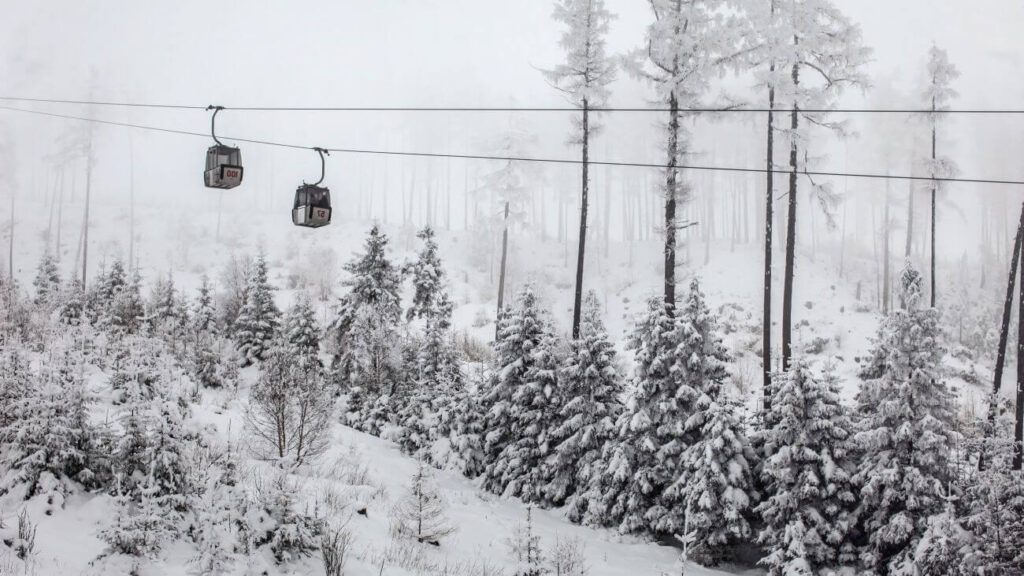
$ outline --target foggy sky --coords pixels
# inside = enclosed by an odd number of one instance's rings
[[[505,1],[479,0],[256,2],[7,1],[0,5],[0,95],[64,98],[88,98],[201,105],[338,106],[545,106],[565,103],[537,71],[560,61],[559,25],[551,20],[552,4],[546,0]],[[1020,26],[1024,19],[1024,4],[1016,0],[847,0],[836,2],[863,30],[865,43],[875,50],[868,71],[878,91],[846,96],[848,105],[887,105],[875,93],[905,92],[912,100],[920,89],[926,52],[933,42],[944,48],[961,71],[954,107],[1024,107]],[[498,114],[381,114],[233,113],[220,114],[220,133],[308,145],[486,153],[487,142],[508,120]],[[123,197],[129,132],[141,182],[140,197],[177,206],[206,201],[196,173],[206,143],[194,138],[103,127],[98,138],[97,193],[112,203]],[[942,140],[967,177],[1022,178],[1022,117],[957,117]],[[24,195],[46,178],[45,156],[69,122],[0,111],[0,122],[15,146],[15,190]],[[310,152],[246,147],[247,183],[269,202],[287,205],[295,182],[317,177],[318,159]],[[594,146],[594,157],[660,162],[655,115],[615,116]],[[6,105],[208,132],[210,119],[206,112],[74,107],[13,102]],[[651,14],[642,0],[607,0],[615,15],[609,39],[609,52],[618,53],[639,45]],[[844,145],[829,142],[830,168],[879,173],[878,155],[862,149],[877,125],[906,121],[889,118],[857,118],[855,127],[865,138]],[[536,154],[572,158],[576,153],[564,145],[569,115],[529,115],[528,123],[540,136]],[[334,156],[327,175],[341,189],[358,173],[363,180],[382,165],[379,159]],[[972,198],[981,193],[1020,195],[1018,190],[960,185],[950,192],[966,214],[954,226],[970,229]],[[621,72],[610,105],[643,106],[651,93]],[[735,146],[750,149],[750,156],[717,163],[760,166],[760,142]],[[726,83],[741,89],[750,83],[745,76]],[[878,184],[856,183],[854,189],[878,188]],[[699,129],[697,134],[714,134],[717,127]],[[892,172],[910,173],[911,167],[895,167]],[[741,120],[753,129],[761,120]]]

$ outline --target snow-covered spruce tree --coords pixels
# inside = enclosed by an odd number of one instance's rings
[[[248,277],[245,292],[245,299],[235,323],[234,339],[242,357],[243,366],[248,366],[264,358],[280,322],[280,313],[274,301],[274,289],[269,283],[266,259],[262,253],[256,259]]]
[[[20,406],[35,387],[35,375],[30,369],[29,362],[24,350],[20,346],[7,345],[0,348],[0,429],[6,429],[16,422],[21,416]],[[8,438],[2,440],[8,442]]]
[[[0,487],[5,493],[20,485],[25,486],[25,498],[39,494],[42,476],[50,475],[60,483],[68,479],[85,483],[90,485],[94,475],[90,468],[94,455],[92,443],[94,432],[87,418],[87,402],[73,357],[69,354],[64,354],[43,374],[22,373],[15,365],[16,372],[4,378],[4,399],[10,402],[5,411],[5,423],[0,429],[0,439],[9,446],[2,457],[7,472]]]
[[[1024,573],[1024,479],[1020,472],[1010,471],[1008,457],[1004,459],[994,459],[986,469],[980,472],[967,487],[964,505],[966,513],[962,523],[971,533],[974,540],[971,551],[964,555],[961,565],[964,574],[979,574],[982,569],[994,574],[1011,574]]]
[[[298,355],[286,341],[279,338],[269,350],[258,380],[251,390],[249,407],[246,414],[247,427],[254,437],[253,449],[258,457],[269,459],[286,459],[297,466],[321,455],[327,446],[329,423],[334,397],[327,388],[323,370],[316,358],[308,355]]]
[[[571,519],[579,522],[586,507],[586,496],[579,494],[601,470],[593,468],[601,455],[602,447],[616,437],[615,423],[622,410],[620,398],[623,388],[622,378],[617,368],[615,350],[603,323],[601,307],[596,292],[589,291],[585,300],[579,338],[570,342],[568,354],[559,369],[560,405],[558,423],[551,433],[552,454],[545,462],[545,487],[546,499],[556,506],[562,505],[568,498],[574,497],[569,513]]]
[[[428,317],[436,311],[438,299],[444,292],[445,282],[445,272],[440,259],[433,229],[428,225],[415,235],[424,242],[415,262],[407,264],[404,268],[404,272],[411,276],[414,289],[413,301],[406,313],[406,319],[411,320]]]
[[[387,256],[388,237],[375,225],[369,232],[365,244],[365,251],[343,267],[352,276],[342,284],[350,289],[339,301],[334,319],[328,328],[333,337],[333,368],[336,381],[349,391],[347,420],[351,425],[374,434],[380,434],[380,419],[370,414],[377,412],[376,407],[385,406],[401,381],[402,363],[401,337],[399,327],[402,313],[399,293],[401,281],[399,272]]]
[[[727,354],[718,331],[717,320],[706,304],[698,282],[694,279],[684,302],[677,310],[656,298],[649,302],[647,315],[638,323],[627,344],[635,351],[636,369],[632,392],[625,410],[617,422],[618,438],[605,449],[600,466],[605,470],[598,476],[597,487],[590,486],[589,522],[617,525],[622,532],[649,532],[664,535],[682,533],[684,521],[683,492],[668,489],[671,485],[684,486],[679,481],[683,473],[682,452],[701,436],[706,410],[717,398],[726,376]]]
[[[745,434],[745,425],[741,416],[742,405],[736,400],[720,398],[694,417],[702,421],[697,440],[686,449],[682,456],[682,469],[679,480],[667,490],[682,509],[688,520],[685,526],[696,535],[691,557],[707,565],[715,565],[727,557],[737,543],[748,540],[752,534],[747,517],[758,499],[752,478],[752,465],[755,455]]]
[[[540,544],[540,536],[535,533],[532,518],[532,506],[527,507],[526,523],[518,524],[508,543],[510,551],[516,564],[514,576],[541,576],[546,573],[545,559]]]
[[[288,478],[287,473],[282,470],[269,480],[257,479],[253,498],[245,512],[244,520],[251,547],[256,549],[264,547],[269,548],[278,564],[304,557],[308,557],[318,549],[319,522],[306,511],[298,508],[298,486]]]
[[[128,278],[121,260],[115,260],[109,270],[101,272],[86,294],[86,303],[85,310],[90,322],[98,326],[102,325],[101,319],[108,314],[108,310],[117,295],[128,286]]]
[[[454,449],[461,461],[461,473],[469,478],[475,478],[482,474],[486,466],[486,457],[484,451],[485,428],[487,415],[482,395],[489,388],[490,376],[482,369],[471,374],[467,379],[465,387],[457,389],[453,402],[455,413],[452,433]]]
[[[840,401],[836,382],[829,369],[820,381],[803,358],[797,358],[789,372],[779,376],[781,381],[775,385],[768,421],[772,425],[761,434],[766,453],[761,470],[765,498],[755,511],[765,523],[757,539],[769,554],[759,562],[774,576],[799,573],[814,574],[842,563],[854,562],[849,541],[851,518],[849,514],[856,500],[849,480],[853,466],[850,455],[853,424],[846,409]]]
[[[665,304],[661,297],[649,299],[647,312],[639,321],[630,335],[627,346],[635,351],[635,375],[630,388],[625,409],[616,423],[618,437],[605,445],[597,472],[592,476],[585,522],[593,524],[616,527],[623,533],[649,532],[651,526],[646,519],[647,512],[655,506],[655,500],[678,475],[679,461],[665,462],[658,457],[659,448],[671,444],[677,457],[688,442],[684,427],[693,407],[675,401],[676,373],[673,369],[675,349],[678,345],[678,327],[673,316],[673,307]]]
[[[202,451],[194,463],[193,472],[197,477],[194,482],[196,489],[190,496],[189,508],[194,516],[190,526],[190,535],[197,546],[197,554],[191,561],[201,576],[217,576],[228,572],[241,535],[239,530],[245,506],[245,494],[238,481],[238,463],[233,452],[207,449]]]
[[[971,535],[960,523],[954,503],[957,497],[951,493],[946,496],[946,502],[943,511],[927,519],[927,527],[914,552],[914,574],[954,575],[965,574],[961,569],[965,554],[970,548]],[[984,573],[984,570],[974,573]]]
[[[146,318],[153,332],[165,340],[171,348],[177,350],[183,347],[185,334],[188,324],[187,308],[185,303],[178,293],[172,277],[159,278],[152,288],[146,311]]]
[[[394,506],[391,513],[391,528],[393,533],[400,536],[416,539],[418,542],[439,545],[441,539],[453,533],[456,529],[447,518],[446,503],[429,467],[421,461],[411,479],[407,490]]]
[[[200,386],[211,388],[234,388],[238,381],[238,363],[223,354],[223,340],[220,333],[212,290],[208,279],[204,276],[188,322],[187,366],[192,377]]]
[[[120,289],[115,291],[113,296],[98,321],[97,326],[119,336],[138,333],[142,328],[145,321],[145,308],[141,293],[141,287],[142,279],[137,269],[132,274],[131,280]],[[117,284],[112,279],[110,284]]]
[[[515,306],[508,311],[500,325],[501,331],[495,346],[496,374],[483,399],[486,412],[484,448],[487,464],[484,473],[483,487],[491,492],[519,497],[527,503],[545,503],[541,464],[550,452],[550,433],[554,426],[556,407],[553,402],[557,393],[557,341],[550,323],[531,287],[525,286],[517,297]]]
[[[415,366],[409,369],[410,387],[399,411],[398,419],[402,429],[398,442],[404,451],[422,458],[432,464],[440,464],[429,449],[433,442],[443,438],[449,438],[455,426],[454,421],[459,410],[458,399],[465,385],[461,370],[461,360],[459,351],[451,340],[450,327],[452,305],[447,293],[442,293],[427,317],[422,337],[415,340],[414,358]]]
[[[189,481],[187,450],[190,440],[187,436],[184,425],[185,414],[182,402],[175,398],[159,397],[147,402],[144,409],[146,414],[142,421],[147,425],[147,439],[142,457],[148,466],[150,487],[154,491],[154,495],[165,499],[165,504],[182,512],[186,507],[185,496],[192,491]]]
[[[158,488],[150,477],[139,486],[139,495],[135,497],[119,490],[116,500],[117,506],[113,524],[101,532],[100,537],[107,542],[112,552],[137,556],[154,557],[168,541],[173,540],[179,533],[178,524],[182,519],[173,502],[166,496],[160,496]]]
[[[399,396],[403,391],[403,385],[407,383],[404,358],[405,352],[413,350],[406,345],[406,340],[399,328],[398,320],[370,305],[360,306],[350,328],[348,349],[344,354],[347,367],[347,383],[349,390],[346,420],[349,425],[368,433],[379,436],[386,425],[394,420],[395,414],[401,405]]]
[[[201,280],[199,291],[194,307],[190,316],[190,329],[194,335],[205,334],[217,335],[220,331],[217,322],[217,311],[212,287],[208,277],[204,275]]]
[[[949,104],[958,94],[951,84],[961,75],[956,67],[950,62],[946,51],[933,45],[930,50],[927,67],[928,79],[927,87],[922,95],[923,104],[933,112],[926,116],[931,143],[930,156],[925,165],[926,173],[933,178],[948,178],[956,175],[957,167],[952,158],[938,155],[938,134],[940,125],[948,121],[949,114],[935,113],[949,109]],[[930,185],[931,195],[930,204],[930,307],[936,307],[936,233],[937,197],[943,186],[939,180],[931,180]]]
[[[302,293],[287,314],[284,323],[284,330],[285,338],[295,354],[312,359],[320,364],[319,355],[320,332],[316,319],[311,300],[307,293]]]
[[[579,338],[582,308],[585,248],[586,244],[589,185],[589,148],[591,137],[598,133],[600,126],[591,116],[591,108],[605,106],[609,93],[608,86],[615,78],[615,66],[605,51],[605,38],[612,15],[605,9],[603,0],[558,0],[555,5],[554,19],[566,25],[559,43],[566,52],[566,62],[545,73],[546,78],[555,87],[564,93],[574,106],[581,110],[581,117],[574,117],[574,124],[570,141],[581,146],[582,163],[580,219],[572,332],[573,339]]]
[[[860,422],[855,440],[863,456],[853,481],[860,488],[857,514],[869,542],[860,556],[866,570],[884,574],[907,569],[912,564],[914,551],[931,515],[941,512],[943,504],[936,486],[945,486],[951,477],[950,455],[957,437],[953,425],[953,397],[943,378],[941,364],[943,353],[938,311],[925,306],[922,276],[908,264],[900,278],[902,309],[894,310],[880,325],[869,360],[861,373],[863,381],[857,400]]]
[[[86,317],[87,307],[87,300],[86,293],[82,286],[79,278],[75,277],[70,280],[64,291],[64,297],[58,312],[61,323],[70,326],[76,326],[89,319]]]
[[[35,291],[34,303],[38,306],[46,310],[52,310],[58,303],[62,285],[55,258],[48,252],[43,255],[39,264],[33,284]]]

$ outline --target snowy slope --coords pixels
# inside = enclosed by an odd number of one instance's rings
[[[379,574],[382,560],[385,574],[431,574],[447,566],[455,574],[482,574],[486,567],[507,568],[511,561],[507,541],[527,513],[523,504],[480,492],[473,483],[452,472],[437,473],[458,531],[438,548],[398,543],[390,538],[387,514],[417,465],[389,442],[334,424],[332,449],[316,469],[301,471],[297,479],[311,508],[329,492],[340,494],[337,514],[346,515],[365,504],[368,516],[354,515],[349,523],[356,536],[355,556],[349,566],[353,576]],[[308,273],[310,255],[333,249],[338,270],[360,248],[369,223],[340,219],[329,228],[312,231],[292,228],[286,214],[267,214],[229,205],[217,240],[215,210],[195,214],[154,207],[137,209],[137,262],[148,283],[161,275],[173,275],[176,285],[192,298],[203,274],[216,279],[228,257],[266,250],[280,306],[287,308],[295,294],[288,287],[293,277]],[[835,362],[848,399],[856,391],[857,356],[866,353],[879,316],[855,298],[851,279],[841,280],[832,262],[802,254],[798,267],[795,325],[798,347],[815,346],[817,357]],[[711,303],[722,312],[727,342],[737,361],[731,367],[734,388],[755,408],[760,395],[760,349],[761,255],[756,245],[736,247],[714,246],[709,264],[687,267],[685,274],[700,276]],[[106,496],[79,494],[68,498],[64,509],[45,514],[52,505],[39,499],[26,503],[30,515],[39,522],[35,574],[126,574],[131,562],[121,557],[95,561],[105,547],[95,535],[110,522],[112,500]],[[588,285],[604,296],[610,334],[618,339],[624,335],[647,298],[658,293],[660,285],[660,252],[656,241],[629,246],[613,244],[607,258],[596,249],[588,271]],[[679,574],[678,550],[608,532],[573,526],[557,510],[533,512],[543,546],[553,546],[556,538],[579,538],[585,547],[592,574]],[[439,231],[439,240],[456,304],[455,327],[484,343],[493,337],[496,281],[490,268],[471,265],[475,248],[468,233]],[[571,308],[572,275],[562,245],[526,233],[513,236],[510,276],[511,289],[532,281],[561,323]],[[233,394],[206,391],[194,415],[193,426],[213,426],[221,441],[244,445],[242,413],[255,372],[249,370],[242,388]],[[122,206],[101,206],[90,239],[90,276],[117,257],[127,258],[126,214]],[[42,231],[21,231],[32,240],[16,243],[15,270],[23,285],[29,285],[45,244]],[[143,564],[142,575],[187,574],[194,550],[180,542],[164,552],[161,559]],[[416,246],[412,227],[384,226],[391,239],[394,259],[408,260]],[[62,274],[68,274],[76,246],[69,238],[78,225],[70,215],[64,223]],[[2,500],[4,521],[8,526],[24,504],[10,494]],[[272,574],[312,574],[320,571],[318,558],[306,562]],[[89,383],[102,398],[106,375],[95,371]],[[353,486],[351,470],[366,467],[365,479]],[[723,572],[690,567],[686,574],[719,574]],[[317,304],[323,320],[329,316],[329,301]],[[247,466],[258,473],[264,465],[250,460]],[[240,561],[237,573],[250,569]],[[0,566],[17,561],[0,558]]]

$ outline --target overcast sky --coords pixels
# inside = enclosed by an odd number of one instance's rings
[[[559,26],[552,20],[550,1],[438,0],[231,1],[1,0],[0,19],[0,95],[66,98],[101,98],[162,103],[244,105],[493,106],[514,103],[525,106],[559,104],[561,96],[546,84],[537,69],[557,63]],[[880,93],[919,90],[925,55],[933,41],[946,49],[962,73],[956,107],[1024,107],[1023,44],[1020,39],[1024,5],[1020,0],[840,0],[836,3],[862,27],[865,43],[875,50],[869,72]],[[414,115],[230,114],[220,115],[221,133],[321,146],[384,147],[434,151],[486,152],[483,142],[506,119],[473,115],[447,114],[430,118]],[[1021,117],[956,118],[946,139],[965,176],[1016,178],[1024,176],[1020,153],[1024,121]],[[194,165],[203,145],[190,138],[135,132],[132,136],[141,170],[159,186],[195,184],[196,175],[181,168]],[[0,119],[16,146],[19,186],[24,189],[43,169],[40,160],[67,122],[0,111]],[[610,51],[620,52],[639,45],[651,14],[643,0],[608,0],[608,8],[618,16],[611,26]],[[245,155],[253,165],[272,166],[265,188],[316,175],[317,159],[292,151],[258,151],[249,146]],[[616,117],[598,148],[619,159],[658,161],[655,146],[636,142],[630,127],[652,128],[653,119]],[[95,116],[207,132],[209,123],[206,112],[98,109]],[[121,185],[115,153],[124,155],[128,136],[123,128],[105,129],[97,178],[111,188]],[[545,154],[572,155],[563,146],[567,117],[529,117],[542,136],[538,149]],[[613,87],[612,105],[644,105],[648,91],[624,76]],[[887,105],[876,96],[853,93],[847,103]],[[74,113],[82,109],[13,103],[17,106]],[[358,169],[355,158],[333,159],[341,171]],[[859,160],[864,171],[883,170]]]

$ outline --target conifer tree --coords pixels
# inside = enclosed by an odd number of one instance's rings
[[[540,536],[535,533],[532,518],[532,506],[528,506],[527,510],[526,523],[517,525],[513,535],[509,542],[510,550],[516,563],[515,576],[541,576],[546,573],[545,560],[540,544]]]
[[[182,518],[165,496],[160,496],[151,478],[147,478],[140,486],[138,500],[119,490],[116,500],[117,506],[113,525],[100,534],[114,552],[145,557],[153,557],[162,549],[165,544],[176,536],[179,530],[177,524]]]
[[[495,493],[519,497],[527,502],[542,502],[544,498],[540,464],[550,451],[549,431],[553,428],[554,408],[552,403],[557,384],[556,340],[550,324],[531,288],[527,285],[519,294],[515,305],[502,321],[500,336],[495,345],[497,373],[483,399],[483,404],[486,411],[484,447],[487,464],[484,474],[483,487]]]
[[[267,265],[264,255],[259,254],[251,270],[246,284],[245,299],[235,323],[235,341],[242,356],[243,366],[248,366],[264,358],[280,322],[280,313],[274,301],[273,287],[269,284]]]
[[[172,348],[177,349],[182,343],[187,325],[187,310],[174,284],[173,277],[159,278],[152,288],[146,314],[149,325],[170,344]]]
[[[752,465],[755,455],[745,434],[740,412],[742,408],[738,401],[724,398],[711,403],[701,416],[700,437],[682,453],[682,469],[679,479],[667,490],[672,495],[680,495],[679,504],[689,521],[684,525],[694,533],[695,541],[694,557],[709,565],[715,565],[726,557],[735,544],[749,539],[751,530],[746,517],[757,501],[752,474]]]
[[[238,480],[238,462],[230,449],[224,452],[211,450],[203,452],[193,468],[199,479],[195,483],[197,490],[191,497],[190,507],[194,514],[195,526],[191,533],[197,548],[197,554],[191,561],[201,576],[216,576],[228,573],[234,557],[235,548],[240,544],[242,517],[245,507],[245,493]]]
[[[420,461],[415,472],[410,481],[408,489],[395,505],[392,511],[392,530],[395,534],[415,539],[421,543],[439,544],[441,539],[453,533],[455,529],[447,517],[445,501],[429,467]]]
[[[89,466],[92,455],[91,442],[93,431],[87,419],[83,418],[85,399],[77,372],[70,355],[65,355],[46,374],[16,373],[7,377],[4,386],[4,399],[12,402],[5,410],[5,425],[0,428],[0,438],[10,446],[3,458],[9,472],[2,483],[4,492],[19,484],[25,484],[27,498],[37,494],[42,476],[47,473],[58,479],[89,480],[92,475]],[[31,383],[29,387],[22,388],[23,383]]]
[[[829,370],[821,381],[812,374],[806,361],[799,357],[774,391],[767,428],[763,433],[766,456],[761,473],[765,488],[765,499],[755,510],[766,524],[757,538],[769,554],[759,563],[768,567],[771,574],[780,575],[803,572],[811,574],[854,559],[847,556],[852,519],[849,514],[856,500],[850,482],[852,463],[850,457],[852,422],[840,400],[835,380]]]
[[[954,504],[958,497],[951,493],[945,497],[946,502],[943,511],[927,519],[927,527],[914,553],[914,569],[922,574],[951,575],[962,574],[961,568],[965,553],[970,547],[970,535],[961,524]],[[985,573],[983,568],[979,573]]]
[[[191,317],[191,327],[194,334],[200,334],[207,333],[213,335],[218,334],[219,330],[217,323],[217,315],[216,306],[214,301],[213,290],[208,277],[204,275],[201,280],[198,296]]]
[[[422,337],[415,339],[409,349],[413,356],[411,360],[415,365],[408,370],[410,389],[399,410],[398,419],[403,429],[398,441],[403,450],[424,459],[429,463],[436,464],[433,455],[427,449],[432,442],[450,435],[455,425],[459,396],[465,383],[461,371],[459,352],[452,342],[450,334],[450,321],[452,306],[447,294],[441,293],[433,312],[428,316]]]
[[[861,559],[867,569],[883,573],[908,567],[912,561],[915,547],[926,529],[928,517],[941,512],[943,503],[935,487],[945,486],[951,475],[949,456],[957,437],[953,427],[953,397],[942,376],[941,363],[943,354],[938,311],[925,305],[922,277],[908,264],[900,278],[902,308],[891,313],[879,327],[873,351],[861,375],[863,383],[856,399],[861,420],[855,439],[864,455],[853,481],[860,488],[858,513],[868,540]]]
[[[439,298],[443,293],[445,282],[445,273],[439,257],[433,229],[428,225],[415,235],[424,242],[415,262],[407,265],[404,271],[411,276],[414,289],[413,300],[406,314],[407,319],[425,318],[435,313]]]
[[[189,319],[189,332],[191,344],[188,350],[188,359],[190,372],[194,380],[202,386],[212,388],[232,388],[237,384],[238,374],[238,364],[222,354],[222,342],[212,290],[208,278],[204,276],[200,287],[200,291]]]
[[[682,475],[682,453],[700,437],[707,409],[717,397],[726,376],[725,366],[728,359],[714,315],[707,306],[698,282],[694,279],[684,302],[678,310],[659,299],[649,301],[648,311],[630,336],[629,347],[635,350],[636,370],[629,400],[617,423],[618,438],[605,448],[600,465],[605,471],[590,488],[589,521],[605,525],[611,524],[628,533],[649,531],[664,535],[682,532],[684,523],[683,492],[666,489]]]
[[[558,424],[551,433],[552,454],[545,464],[546,497],[554,505],[560,505],[602,471],[593,465],[600,459],[602,447],[616,437],[615,421],[623,409],[619,399],[623,386],[617,367],[615,350],[602,321],[600,304],[596,292],[589,291],[585,300],[579,338],[569,343],[569,352],[559,371],[560,386]],[[579,521],[586,504],[586,497],[581,494],[570,508],[570,518]]]
[[[284,324],[285,336],[289,344],[297,355],[310,358],[319,363],[319,348],[320,338],[314,310],[308,294],[302,293],[287,315]]]
[[[278,564],[310,556],[317,549],[318,523],[308,512],[298,507],[298,486],[289,479],[286,472],[282,470],[269,480],[259,479],[256,484],[255,497],[246,511],[244,521],[250,534],[252,546],[256,548],[268,547]]]
[[[137,269],[133,273],[130,281],[120,288],[116,289],[108,307],[100,318],[98,326],[109,330],[118,335],[135,334],[139,332],[145,320],[145,309],[141,294],[141,276]],[[107,285],[116,285],[118,281],[110,280]],[[101,291],[106,292],[108,288],[104,286]]]
[[[353,390],[354,397],[350,397],[350,407],[358,411],[366,410],[377,401],[379,394],[392,394],[399,381],[398,375],[401,371],[401,350],[398,326],[401,318],[400,289],[400,273],[387,256],[388,237],[380,231],[378,226],[373,226],[367,236],[364,253],[357,256],[343,267],[352,276],[343,283],[350,290],[340,300],[336,310],[336,316],[329,328],[334,336],[334,369],[339,382]]]
[[[65,296],[59,310],[59,315],[61,323],[71,326],[77,326],[84,320],[86,320],[87,302],[86,294],[79,279],[73,276],[65,290]]]
[[[36,293],[34,301],[36,305],[44,308],[50,311],[58,302],[61,290],[61,281],[55,258],[47,251],[44,255],[39,264],[36,276],[33,283]]]

